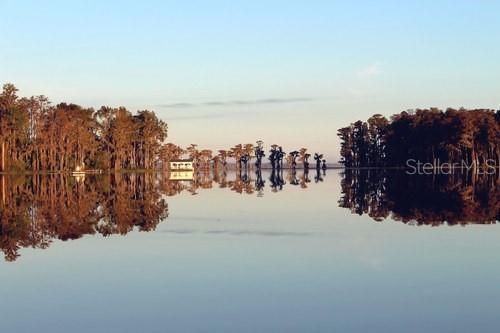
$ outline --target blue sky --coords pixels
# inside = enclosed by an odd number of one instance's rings
[[[416,1],[412,3],[397,1],[250,1],[243,3],[232,1],[19,1],[1,0],[0,5],[0,82],[14,82],[22,95],[45,94],[54,102],[71,101],[87,106],[124,105],[132,109],[153,109],[170,124],[169,140],[182,145],[193,143],[216,149],[261,139],[268,143],[282,143],[286,149],[305,147],[325,153],[332,162],[338,155],[337,127],[378,112],[387,116],[409,108],[437,106],[499,108],[500,100],[498,55],[500,50],[500,2],[491,1]]]

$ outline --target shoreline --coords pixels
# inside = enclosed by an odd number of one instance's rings
[[[99,173],[94,170],[87,172],[79,172],[78,175],[96,175],[138,173],[164,173],[177,172],[174,170],[148,169],[124,169],[120,170],[103,170]],[[31,175],[29,176],[40,175],[46,176],[51,175],[64,175],[75,176],[76,174],[72,171],[39,171],[35,172],[31,171],[15,172],[6,172],[0,171],[0,175],[16,176]],[[408,167],[353,167],[333,166],[329,166],[325,169],[322,168],[318,170],[398,170],[402,171],[412,169]],[[465,167],[452,167],[451,170],[462,170],[473,171],[473,170]],[[193,172],[201,172],[212,171],[215,169],[201,169],[197,170],[193,170]],[[270,167],[262,167],[261,170],[270,171],[274,170]],[[500,170],[500,166],[492,166],[488,168],[490,169]],[[225,169],[228,171],[238,171],[238,169],[230,167]],[[290,168],[283,168],[279,171],[288,171],[293,170]],[[294,170],[306,170],[302,167],[298,167]],[[247,170],[250,171],[258,171],[254,167]],[[480,171],[485,167],[480,167],[474,170]],[[309,171],[316,171],[316,168],[309,168]],[[436,170],[440,170],[438,167]]]

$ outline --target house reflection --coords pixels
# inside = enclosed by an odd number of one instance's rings
[[[176,181],[184,181],[189,180],[187,181],[193,180],[194,176],[194,172],[192,171],[170,171],[169,174],[169,180]]]
[[[193,180],[194,176],[194,168],[193,161],[188,159],[182,160],[176,160],[169,162],[169,179],[174,181]]]

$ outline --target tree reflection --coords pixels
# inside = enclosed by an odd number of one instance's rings
[[[390,215],[393,220],[400,221],[404,223],[420,225],[440,225],[445,224],[452,225],[459,224],[463,225],[471,223],[480,224],[490,224],[500,221],[500,179],[498,174],[488,175],[481,175],[466,173],[458,173],[450,175],[408,175],[403,172],[392,172],[380,170],[346,170],[341,181],[342,195],[338,206],[350,209],[352,213],[361,215],[367,214],[376,221],[382,221]]]
[[[6,260],[13,261],[18,258],[20,249],[27,247],[46,249],[55,238],[64,241],[77,239],[87,235],[99,234],[105,236],[116,234],[124,235],[134,230],[143,231],[151,231],[168,216],[168,206],[165,198],[177,195],[183,192],[197,195],[200,191],[214,188],[229,189],[234,193],[241,194],[263,196],[266,182],[259,168],[254,173],[244,168],[229,176],[224,169],[211,171],[203,170],[196,172],[192,181],[172,181],[160,174],[150,173],[123,173],[75,177],[62,174],[13,176],[0,176],[0,250],[4,252]],[[270,192],[282,191],[286,183],[283,179],[283,170],[273,170],[270,175]],[[297,176],[295,169],[289,176],[289,184],[306,188],[310,181],[307,168],[301,176]]]
[[[235,194],[263,196],[266,188],[276,194],[286,188],[307,189],[313,182],[321,182],[326,175],[325,170],[316,169],[311,177],[307,168],[300,173],[296,170],[289,170],[284,181],[283,170],[272,170],[265,177],[260,169],[254,171],[242,169],[228,175],[225,169],[211,173],[205,170],[196,173],[192,181],[172,181],[160,174],[148,173],[124,173],[89,176],[78,178],[60,174],[27,176],[0,176],[0,250],[4,252],[6,260],[13,261],[19,257],[20,249],[27,247],[45,249],[56,239],[65,241],[96,234],[107,236],[115,234],[125,235],[134,230],[151,231],[169,215],[166,198],[182,193],[195,194],[208,189],[228,190]],[[352,169],[344,172],[341,183],[342,194],[338,206],[350,209],[353,214],[367,214],[376,221],[382,221],[388,218],[410,224],[423,225],[488,224],[500,221],[500,177],[496,175],[456,174],[452,175],[412,176],[393,171]]]
[[[113,234],[126,234],[135,228],[141,231],[149,231],[155,229],[156,225],[168,216],[168,207],[166,202],[161,196],[150,174],[125,174],[94,177],[87,177],[81,180],[60,174],[17,178],[0,176],[2,188],[0,206],[0,249],[4,252],[6,260],[13,261],[19,256],[19,249],[24,247],[45,248],[55,239],[66,240],[77,239],[85,235],[99,234],[106,236]]]

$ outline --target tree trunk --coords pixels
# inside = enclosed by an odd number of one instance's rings
[[[5,172],[5,141],[2,141],[2,153],[1,160],[2,158],[1,171],[4,172]]]
[[[2,202],[4,206],[5,204],[6,199],[5,186],[5,177],[6,179],[5,175],[1,175],[3,176],[0,176],[2,180]]]

